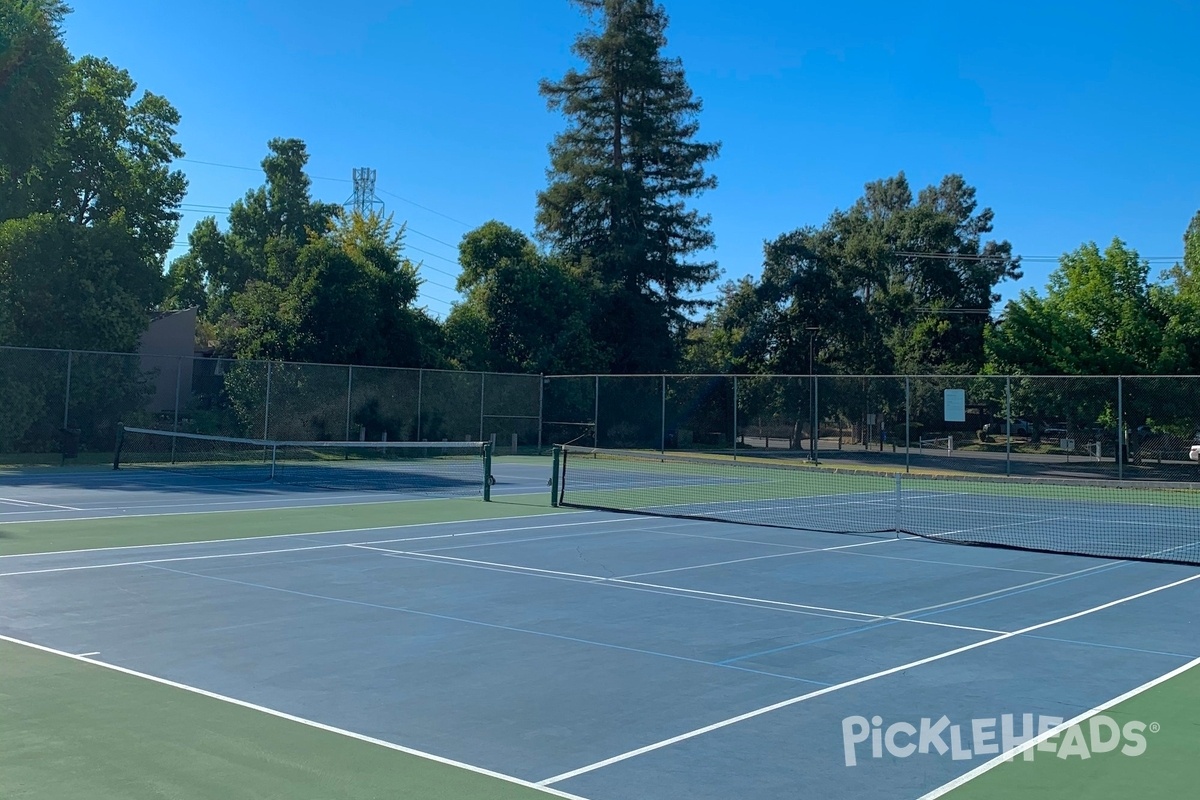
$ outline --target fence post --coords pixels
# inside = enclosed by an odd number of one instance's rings
[[[537,451],[538,455],[541,455],[543,444],[544,412],[544,390],[546,379],[544,374],[539,374],[539,403],[538,426]]]
[[[484,441],[484,415],[485,393],[485,385],[486,373],[480,372],[480,406],[479,411],[480,423],[479,428],[480,432],[479,437],[479,441]]]
[[[270,411],[271,393],[272,371],[273,363],[268,361],[265,395],[264,425],[263,432],[263,440],[269,440],[269,425]],[[272,472],[271,477],[274,478],[274,465],[272,465]],[[274,454],[272,451],[272,459],[274,459]]]
[[[599,375],[595,375],[594,390],[594,406],[593,425],[594,437],[593,446],[597,448],[600,446],[599,439],[598,411],[599,407]]]
[[[421,433],[422,396],[423,394],[423,369],[418,369],[418,392],[416,418],[416,441],[423,441]]]
[[[1006,403],[1005,407],[1006,427],[1005,433],[1006,441],[1006,476],[1011,476],[1011,432],[1012,420],[1011,397],[1011,376],[1006,376]]]
[[[739,393],[738,376],[733,376],[733,457],[736,461],[739,435],[738,417]]]
[[[812,462],[815,464],[819,463],[819,415],[817,410],[819,402],[819,382],[815,374],[811,376],[812,384],[812,429],[811,433],[812,449]]]
[[[661,380],[660,429],[660,454],[665,454],[665,432],[666,410],[666,374],[660,376]]]
[[[69,427],[69,413],[71,390],[73,351],[68,349],[67,354],[67,365],[65,389],[64,402],[63,421],[62,428],[65,429]]]
[[[1124,423],[1123,402],[1123,378],[1119,375],[1117,379],[1118,407],[1117,446],[1116,451],[1118,471],[1118,479],[1123,481],[1123,466],[1126,454],[1125,427]]]
[[[353,372],[353,365],[349,365],[348,370],[347,399],[345,431],[345,440],[350,442],[350,436],[352,408]]]
[[[910,440],[911,418],[911,377],[907,375],[905,377],[905,472],[910,473]]]

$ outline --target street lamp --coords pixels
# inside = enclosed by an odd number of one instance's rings
[[[815,336],[822,329],[817,326],[806,326],[805,330],[809,333],[809,366],[808,370],[810,382],[810,406],[812,418],[811,423],[810,448],[810,460],[815,464],[818,460],[818,449],[819,423],[817,407],[817,388],[814,370]]]

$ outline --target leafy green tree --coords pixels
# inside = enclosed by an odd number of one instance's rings
[[[549,186],[540,194],[537,221],[540,236],[595,285],[591,330],[600,348],[609,354],[611,370],[618,373],[671,369],[676,362],[680,335],[688,327],[687,313],[700,305],[683,294],[713,281],[719,272],[714,262],[687,260],[713,246],[708,217],[687,206],[687,201],[717,184],[703,166],[718,155],[719,144],[696,142],[701,104],[688,87],[680,60],[665,57],[667,14],[655,0],[572,0],[596,22],[576,39],[573,50],[586,63],[582,70],[571,70],[559,81],[542,81],[541,90],[551,108],[562,112],[570,122],[550,146]]]
[[[457,288],[467,296],[464,302],[455,305],[446,321],[446,332],[452,360],[464,368],[500,371],[547,373],[598,369],[604,361],[588,330],[588,296],[581,282],[556,260],[539,252],[525,234],[493,220],[466,234],[459,246],[462,269]]]
[[[71,65],[58,115],[58,132],[9,195],[10,218],[0,224],[0,292],[7,310],[0,322],[0,337],[9,344],[120,350],[133,350],[162,294],[161,267],[173,240],[186,183],[181,172],[171,170],[171,162],[183,153],[173,139],[179,114],[162,98],[149,93],[134,101],[135,84],[126,72],[101,59],[85,57]]]
[[[180,216],[178,207],[188,187],[183,173],[170,167],[174,160],[183,156],[183,149],[173,140],[180,116],[165,98],[146,91],[136,100],[132,99],[137,87],[128,72],[103,59],[85,56],[73,64],[67,85],[67,100],[57,140],[36,169],[36,177],[30,181],[30,210],[55,212],[76,225],[86,226],[122,215],[143,261],[151,262],[160,273],[166,253],[172,247]]]
[[[297,253],[307,244],[311,233],[324,235],[340,211],[336,206],[314,200],[311,195],[311,181],[305,172],[308,156],[304,142],[294,139],[273,139],[268,143],[269,153],[262,163],[267,183],[251,191],[230,207],[228,232],[222,232],[212,217],[200,221],[189,236],[189,251],[170,265],[168,305],[175,307],[199,304],[210,319],[217,319],[230,308],[233,295],[246,289],[251,282],[269,280],[279,285],[294,278]]]
[[[0,216],[7,216],[5,199],[16,182],[21,181],[54,136],[61,119],[60,105],[71,61],[62,39],[62,22],[69,10],[62,0],[1,0],[0,5]]]
[[[139,338],[148,325],[149,311],[159,297],[157,276],[151,266],[138,259],[140,249],[121,214],[84,228],[58,216],[44,213],[0,223],[0,306],[5,310],[0,325],[0,342],[24,346],[122,351],[135,351]]]
[[[990,370],[1001,373],[1111,375],[1155,373],[1163,367],[1163,331],[1168,320],[1169,298],[1149,283],[1149,265],[1117,238],[1103,252],[1092,242],[1062,256],[1058,268],[1051,274],[1044,298],[1029,289],[1009,303],[999,324],[987,333],[987,346]]]
[[[730,281],[720,287],[720,295],[710,311],[700,323],[689,331],[686,338],[682,363],[686,372],[696,373],[755,372],[763,367],[758,348],[762,345],[758,338],[766,324],[766,306],[759,297],[756,281],[748,275],[736,282]]]
[[[998,282],[1021,277],[1009,243],[983,240],[992,229],[992,210],[978,208],[974,190],[958,175],[949,175],[914,198],[904,173],[866,185],[863,196],[846,211],[835,211],[823,226],[800,228],[765,244],[763,275],[755,290],[758,305],[749,302],[749,286],[740,289],[741,320],[726,314],[721,325],[736,332],[740,363],[754,371],[808,373],[811,344],[815,371],[856,374],[892,374],[900,372],[975,373],[984,362],[983,336]]]
[[[253,279],[230,297],[230,310],[220,318],[219,336],[224,348],[237,357],[398,366],[432,366],[438,364],[434,332],[424,311],[413,307],[420,284],[416,265],[403,256],[403,229],[396,229],[391,218],[354,213],[342,219],[324,237],[310,232],[308,240],[288,259],[286,272],[272,263],[263,279]]]

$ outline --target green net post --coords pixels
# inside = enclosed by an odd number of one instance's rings
[[[552,471],[550,480],[551,494],[551,507],[558,507],[559,503],[559,472],[562,453],[562,447],[555,445],[552,451]]]
[[[125,426],[120,422],[117,423],[117,432],[113,463],[113,469],[116,470],[120,468],[120,459],[125,430]]]
[[[492,445],[489,443],[484,443],[483,448],[484,473],[483,490],[483,499],[486,503],[491,500],[491,486],[493,482],[492,475]]]

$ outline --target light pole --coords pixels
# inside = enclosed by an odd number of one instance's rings
[[[810,440],[810,461],[817,464],[818,458],[819,423],[817,405],[816,380],[814,370],[815,336],[821,329],[816,326],[806,326],[805,330],[809,333],[809,366],[808,370],[810,385],[811,431]]]

